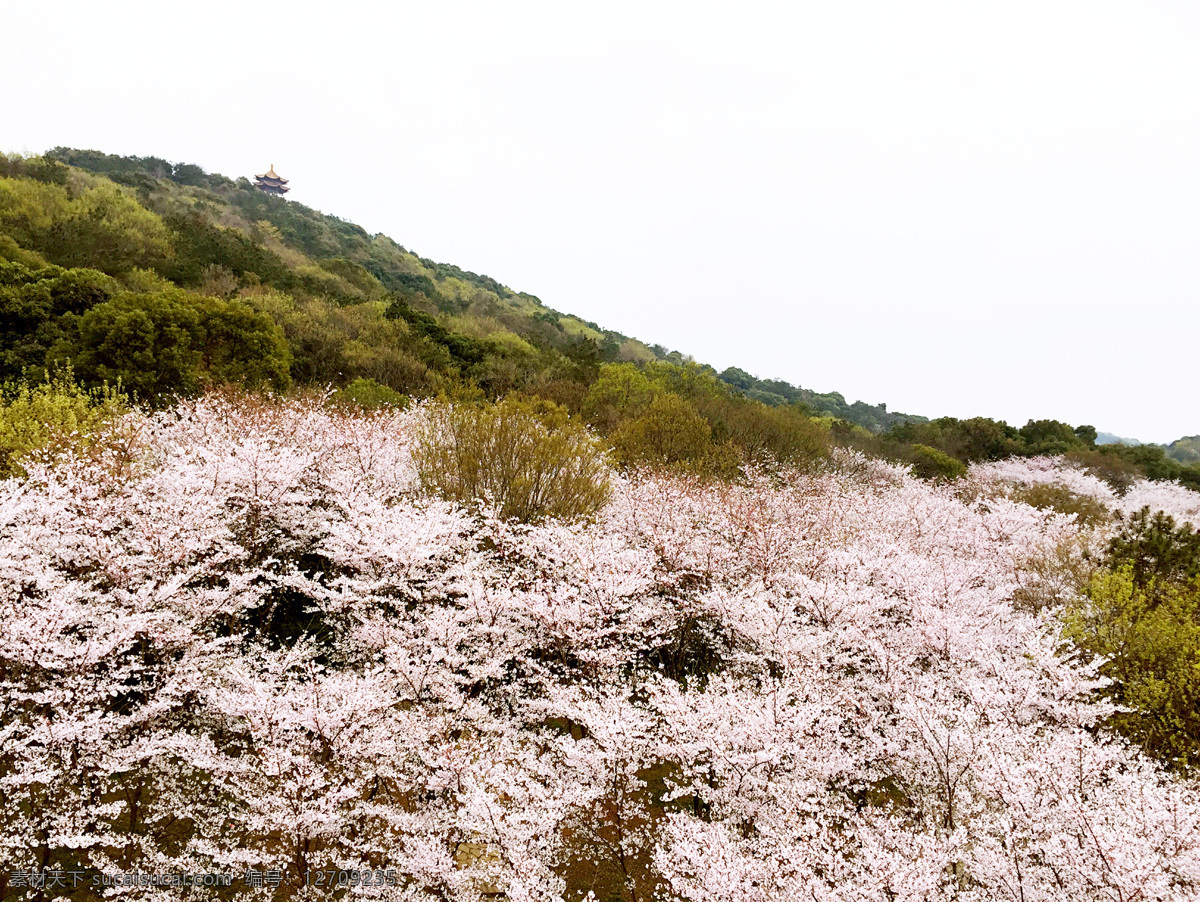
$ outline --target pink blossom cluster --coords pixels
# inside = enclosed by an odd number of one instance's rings
[[[1200,528],[1200,493],[1183,487],[1175,482],[1142,480],[1133,485],[1121,499],[1121,510],[1128,515],[1148,506],[1153,511],[1162,511],[1174,517],[1176,521],[1190,523],[1193,527]]]
[[[972,465],[967,478],[980,486],[1001,487],[1008,485],[1030,486],[1039,485],[1057,485],[1077,494],[1093,498],[1112,510],[1128,515],[1148,506],[1153,511],[1163,511],[1178,520],[1200,526],[1200,494],[1173,481],[1137,480],[1122,496],[1118,494],[1103,480],[1061,457],[1014,458]]]
[[[420,495],[407,446],[424,412],[352,416],[311,402],[238,402],[211,396],[152,417],[130,416],[134,453],[65,460],[0,486],[0,871],[53,868],[196,873],[281,869],[286,898],[306,898],[311,871],[395,869],[397,884],[356,887],[356,894],[385,899],[581,899],[591,873],[609,875],[622,898],[707,900],[1162,900],[1200,897],[1200,806],[1196,786],[1170,776],[1096,727],[1110,710],[1093,696],[1101,680],[1072,657],[1052,616],[1013,609],[1025,559],[1076,534],[1074,521],[1000,497],[972,503],[890,466],[848,454],[823,473],[754,473],[734,485],[643,472],[617,481],[613,500],[595,523],[518,525]]]

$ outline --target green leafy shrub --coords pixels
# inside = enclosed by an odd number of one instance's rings
[[[137,398],[148,401],[195,390],[199,385],[198,374],[203,336],[199,312],[190,295],[178,289],[165,292],[145,294],[123,294],[90,309],[79,318],[76,337],[56,344],[50,351],[50,361],[73,364],[81,381],[90,385],[118,383]]]
[[[590,387],[582,405],[583,411],[588,420],[605,434],[614,430],[623,420],[641,415],[648,407],[659,389],[643,371],[632,363],[605,365],[601,367],[597,378]]]
[[[1176,480],[1194,490],[1200,490],[1200,467],[1184,464],[1167,456],[1166,449],[1156,445],[1129,446],[1120,444],[1106,444],[1095,450],[1099,456],[1117,464],[1133,468],[1138,475],[1153,480]]]
[[[112,387],[88,392],[75,383],[68,372],[40,384],[10,383],[0,391],[0,477],[20,476],[25,474],[21,462],[34,452],[43,451],[54,456],[71,447],[85,446],[94,441],[105,425],[128,410],[128,400]]]
[[[343,306],[322,298],[294,298],[276,291],[267,290],[245,297],[255,309],[267,315],[282,328],[292,353],[291,376],[296,383],[311,385],[345,385],[359,378],[371,380],[402,394],[426,396],[435,394],[444,386],[440,370],[454,370],[454,364],[445,348],[410,330],[404,320],[389,319],[382,304],[372,302]]]
[[[400,300],[395,300],[387,309],[385,315],[390,319],[403,320],[412,332],[426,338],[432,343],[445,349],[455,365],[465,370],[483,361],[488,355],[490,348],[489,343],[453,332],[445,327],[433,316],[417,309]]]
[[[375,299],[385,297],[387,292],[381,282],[364,267],[360,264],[340,257],[331,259],[322,260],[320,264],[323,269],[338,276],[343,280],[355,287],[363,297]]]
[[[33,157],[23,158],[17,154],[8,154],[0,153],[0,176],[26,178],[57,185],[66,185],[69,169],[61,162],[45,157]]]
[[[1107,694],[1128,710],[1113,714],[1110,723],[1119,733],[1141,744],[1146,751],[1182,771],[1200,766],[1200,584],[1180,585],[1151,581],[1141,586],[1132,566],[1126,565],[1117,571],[1100,574],[1091,581],[1084,596],[1066,614],[1067,634],[1090,657],[1106,657],[1101,673],[1114,681]]]
[[[1094,525],[1111,520],[1111,514],[1105,505],[1096,499],[1073,492],[1064,486],[1044,483],[1020,488],[1014,492],[1014,498],[1041,510],[1051,510],[1065,514],[1075,514],[1077,522],[1083,525]]]
[[[1051,455],[1062,454],[1090,446],[1087,440],[1074,428],[1064,422],[1052,420],[1030,420],[1019,430],[1026,443],[1026,453],[1030,455]]]
[[[0,234],[0,261],[5,261],[19,263],[26,266],[37,267],[48,265],[44,257],[36,252],[22,248],[10,235]]]
[[[0,261],[0,378],[12,380],[23,378],[40,379],[45,375],[46,355],[50,347],[64,336],[64,318],[71,314],[81,314],[114,296],[120,288],[115,280],[97,271],[84,269],[62,269],[56,266],[28,267],[17,263]]]
[[[642,415],[625,421],[609,437],[619,458],[627,464],[643,463],[662,466],[702,462],[712,446],[712,430],[707,420],[698,413],[693,405],[674,394],[662,394],[653,398]]]
[[[585,426],[571,419],[565,409],[548,402],[510,398],[493,405],[481,405],[441,403],[430,407],[427,425],[414,446],[414,458],[422,487],[446,499],[471,506],[491,500],[503,518],[533,523],[547,517],[568,520],[593,516],[607,502],[610,492],[608,459]]]
[[[225,301],[214,298],[200,298],[194,302],[200,317],[201,337],[199,348],[201,355],[199,364],[208,381],[240,385],[246,388],[267,388],[282,392],[290,386],[291,353],[282,329],[267,316],[252,309],[249,305],[237,300]]]
[[[278,255],[238,230],[225,228],[208,221],[197,212],[185,214],[170,214],[163,219],[171,231],[174,256],[163,265],[162,270],[167,277],[182,285],[196,286],[203,282],[206,267],[217,265],[224,267],[241,280],[252,274],[262,282],[286,289],[291,286],[294,276]]]
[[[406,408],[410,400],[406,396],[368,378],[357,378],[334,394],[333,399],[338,402],[347,402],[367,410],[389,407]]]
[[[250,388],[286,389],[290,384],[291,355],[283,332],[271,319],[242,302],[198,297],[177,288],[158,292],[121,294],[72,318],[72,334],[56,343],[47,354],[47,364],[70,363],[84,385],[118,384],[143,401],[159,401],[173,395],[190,393],[206,382],[235,384]]]
[[[762,464],[782,462],[809,466],[827,457],[831,443],[830,432],[826,427],[812,420],[805,408],[797,406],[770,406],[738,398],[722,398],[697,401],[697,409],[711,424],[713,441],[717,443],[728,441],[748,460]]]
[[[942,417],[929,422],[906,422],[896,425],[889,434],[890,439],[905,445],[922,445],[936,449],[954,458],[967,463],[984,460],[994,460],[1025,453],[1025,440],[1021,432],[1004,422],[981,417],[962,420],[952,417]]]
[[[0,179],[0,229],[8,233],[21,247],[38,252],[54,263],[67,267],[88,267],[116,276],[135,267],[154,267],[163,263],[170,254],[170,235],[162,220],[114,184],[92,179],[94,185],[70,192],[62,185],[26,179]]]
[[[909,449],[908,458],[914,473],[922,479],[940,479],[951,480],[963,476],[967,471],[966,465],[959,460],[937,449],[921,444],[915,444]]]
[[[1107,571],[1093,577],[1082,596],[1065,612],[1067,634],[1088,657],[1106,657],[1101,671],[1113,681],[1107,693],[1126,709],[1111,718],[1112,727],[1173,767],[1185,771],[1200,766],[1200,532],[1185,524],[1177,525],[1171,516],[1144,508],[1128,520],[1111,540],[1105,562]]]

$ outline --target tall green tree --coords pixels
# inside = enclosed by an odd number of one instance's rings
[[[190,295],[178,289],[164,292],[120,295],[91,309],[78,318],[74,338],[59,342],[50,352],[50,362],[72,363],[77,375],[84,384],[118,384],[140,400],[154,402],[174,394],[191,392],[198,387],[204,337],[200,313]]]
[[[40,380],[45,371],[46,355],[51,346],[64,337],[63,326],[64,316],[81,314],[114,296],[119,287],[113,279],[94,270],[78,269],[65,270],[52,266],[32,268],[0,260],[0,379],[11,380],[27,376],[35,381]]]
[[[240,301],[225,301],[213,298],[203,298],[195,303],[200,319],[200,367],[205,377],[211,381],[241,385],[247,388],[270,388],[280,392],[289,387],[292,356],[282,329],[268,317]]]

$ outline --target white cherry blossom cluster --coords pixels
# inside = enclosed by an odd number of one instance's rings
[[[1186,522],[1200,528],[1200,493],[1172,481],[1138,480],[1121,496],[1101,479],[1061,457],[1043,457],[1021,458],[1014,457],[999,461],[976,464],[971,467],[967,478],[979,485],[995,488],[1011,485],[1025,486],[1056,485],[1080,495],[1095,499],[1110,509],[1128,515],[1147,507],[1154,511],[1163,511],[1181,523]]]
[[[522,526],[419,495],[408,448],[423,411],[369,415],[326,410],[318,401],[265,402],[209,397],[154,416],[131,415],[132,452],[38,465],[0,489],[0,871],[82,867],[104,872],[284,872],[277,898],[325,898],[305,878],[315,870],[395,869],[396,884],[358,887],[356,895],[393,900],[549,900],[593,898],[712,900],[1168,900],[1200,896],[1200,801],[1196,786],[1168,775],[1097,727],[1110,710],[1093,695],[1101,681],[1064,646],[1053,612],[1027,613],[1012,605],[1028,558],[1077,534],[1075,521],[998,496],[974,502],[887,465],[846,454],[823,472],[752,473],[736,484],[644,472],[616,480],[614,499],[595,523]],[[152,897],[159,890],[130,888],[124,898]]]

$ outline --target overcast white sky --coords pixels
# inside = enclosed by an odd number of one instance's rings
[[[1017,424],[1048,416],[1154,442],[1200,432],[1196,353],[1200,323],[1200,5],[1193,2],[878,2],[511,4],[413,3],[24,3],[0,0],[5,98],[0,118],[0,149],[37,154],[58,144],[165,158],[233,176],[262,172],[271,163],[295,188],[288,197],[389,235],[422,255],[485,273],[558,309],[710,362],[923,415],[992,416]]]

